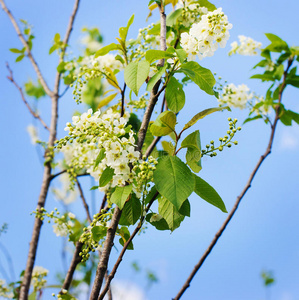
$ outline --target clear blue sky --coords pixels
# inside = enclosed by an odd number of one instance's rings
[[[273,152],[263,165],[236,215],[213,252],[191,284],[183,299],[194,300],[264,300],[265,294],[260,277],[261,270],[273,270],[277,282],[271,289],[271,300],[299,300],[299,237],[298,233],[299,221],[298,215],[299,169],[299,130],[296,126],[289,128],[279,125],[275,139]],[[32,118],[24,106],[16,89],[6,78],[5,61],[10,63],[17,81],[22,84],[30,78],[37,79],[28,60],[18,64],[14,63],[15,56],[7,49],[20,47],[20,43],[6,15],[1,10],[0,15],[1,40],[0,49],[0,98],[2,110],[0,121],[1,142],[0,155],[1,170],[0,174],[1,196],[0,225],[6,221],[9,225],[8,233],[0,238],[12,256],[17,275],[24,268],[34,218],[29,213],[35,209],[41,184],[42,170],[36,151],[31,144],[25,127],[32,122]],[[135,240],[135,251],[127,253],[118,273],[118,280],[135,280],[141,289],[146,283],[141,276],[136,276],[129,265],[135,260],[145,269],[152,269],[160,280],[147,294],[147,299],[171,299],[177,292],[224,220],[226,215],[194,196],[190,196],[192,209],[191,218],[186,219],[181,227],[173,233],[156,231],[150,228]],[[269,136],[269,128],[259,121],[246,124],[236,138],[240,144],[214,158],[204,160],[201,176],[217,189],[229,210],[242,189],[259,157],[265,150]],[[224,1],[216,0],[214,4],[223,8],[233,26],[228,44],[236,40],[238,35],[242,34],[267,44],[264,33],[271,32],[283,38],[291,45],[299,45],[298,22],[299,1],[295,0],[280,1],[276,0]],[[7,4],[16,18],[27,19],[34,27],[35,38],[33,53],[50,85],[53,86],[57,57],[47,55],[55,32],[64,33],[74,1],[16,1],[6,0]],[[113,42],[118,33],[118,28],[126,23],[130,16],[135,12],[135,21],[129,33],[130,37],[136,37],[139,27],[144,27],[147,13],[146,5],[148,1],[117,0],[105,1],[82,1],[71,40],[72,47],[76,53],[82,26],[99,27],[107,43]],[[234,84],[244,83],[262,96],[268,85],[249,79],[252,73],[251,68],[257,61],[257,57],[228,57],[229,45],[224,49],[218,49],[214,57],[203,60],[201,64]],[[50,283],[54,283],[55,271],[62,271],[61,254],[62,241],[57,242],[51,226],[44,224],[37,257],[37,264],[50,270]],[[247,115],[237,109],[230,113],[213,114],[198,124],[203,145],[224,135],[227,129],[227,117],[238,118],[240,125]],[[196,86],[187,89],[187,104],[178,120],[183,122],[202,109],[217,105],[216,100],[198,91]],[[61,100],[59,131],[60,138],[64,135],[63,128],[76,108],[83,111],[84,107],[75,107],[70,92]],[[295,88],[289,88],[284,95],[284,102],[288,108],[299,111],[298,92]],[[49,118],[46,113],[49,106],[49,100],[45,98],[40,102],[40,110],[48,124]],[[50,210],[60,205],[50,194],[45,207]],[[78,215],[84,216],[79,202],[71,207]],[[0,251],[0,261],[5,266],[5,258]],[[87,187],[90,182],[87,178],[81,181]],[[156,14],[149,20],[156,23]],[[45,132],[40,128],[41,135],[45,137]],[[88,187],[86,193],[90,201]],[[114,259],[118,253],[114,250]]]

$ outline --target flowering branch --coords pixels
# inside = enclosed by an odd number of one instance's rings
[[[11,12],[7,7],[3,0],[0,0],[0,5],[1,3],[2,8],[8,16],[17,34],[25,48],[27,52],[27,55],[32,64],[35,71],[42,86],[47,94],[51,97],[53,96],[53,93],[48,86],[39,68],[37,63],[34,58],[32,54],[29,46],[27,41],[25,39],[16,21]]]
[[[190,285],[190,284],[197,272],[201,267],[208,256],[225,230],[228,224],[233,217],[241,201],[250,187],[255,176],[263,162],[270,153],[273,145],[274,138],[275,132],[280,116],[280,104],[282,99],[282,95],[284,90],[286,86],[286,77],[289,70],[293,62],[293,58],[288,60],[288,64],[285,71],[284,70],[283,80],[279,90],[278,103],[275,109],[275,118],[273,124],[271,125],[271,129],[270,138],[266,150],[259,160],[249,177],[248,181],[240,195],[238,196],[236,201],[231,211],[219,230],[215,235],[212,241],[199,261],[194,267],[193,271],[192,271],[184,284],[181,289],[178,293],[172,300],[179,300],[186,290]]]
[[[8,63],[6,63],[6,66],[10,74],[10,76],[7,76],[8,80],[10,80],[16,87],[19,91],[21,95],[21,97],[24,103],[33,117],[39,120],[46,130],[50,130],[48,126],[46,124],[37,113],[33,111],[26,99],[23,92],[22,88],[17,84],[13,77],[13,73],[11,69],[10,68]]]

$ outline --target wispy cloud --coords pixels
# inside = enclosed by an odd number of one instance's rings
[[[146,297],[143,290],[135,284],[134,283],[129,281],[125,281],[115,280],[112,284],[112,288],[113,300],[146,300]]]
[[[281,136],[280,143],[280,148],[283,150],[295,150],[299,149],[299,129],[297,124],[295,124],[291,127],[288,127],[284,128]]]

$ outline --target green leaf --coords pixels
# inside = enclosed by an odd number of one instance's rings
[[[128,87],[134,92],[136,96],[138,96],[138,92],[140,88],[145,81],[148,76],[150,68],[150,65],[148,61],[143,60],[143,61],[136,62],[138,61],[131,62],[131,63],[127,65],[124,71],[124,79]]]
[[[209,10],[207,11],[213,11],[217,9],[217,7],[213,4],[211,3],[207,0],[197,0],[196,3],[200,4],[201,7],[205,7]]]
[[[181,148],[187,148],[186,157],[186,161],[189,166],[192,170],[193,171],[197,173],[202,169],[201,164],[201,148],[200,135],[199,130],[196,130],[196,131],[190,134],[183,140],[181,144]]]
[[[36,300],[37,294],[36,292],[33,292],[29,295],[28,300]]]
[[[112,179],[114,175],[114,169],[110,168],[112,167],[107,167],[103,172],[101,175],[100,179],[99,180],[99,186],[102,187],[106,186]]]
[[[116,204],[122,210],[128,198],[131,193],[132,189],[132,184],[121,187],[117,186],[110,199],[112,203]]]
[[[121,235],[121,239],[120,237],[119,241],[122,246],[124,246],[124,243],[127,242],[130,237],[130,233],[127,227],[121,227],[121,229],[117,232]],[[134,250],[133,244],[132,241],[131,241],[128,246],[127,249],[130,250]]]
[[[133,193],[130,199],[124,207],[122,213],[121,218],[119,222],[120,225],[127,225],[125,226],[133,225],[137,222],[141,215],[141,204],[138,198]]]
[[[183,203],[189,196],[193,192],[194,188],[195,182],[194,178],[189,168],[178,157],[174,156],[167,156],[159,159],[159,161],[153,176],[154,178],[154,182],[159,193],[166,198],[179,210]]]
[[[276,69],[274,73],[275,78],[278,80],[280,80],[284,72],[284,67],[281,63],[281,65],[279,65]]]
[[[119,93],[112,93],[114,94],[109,95],[106,97],[100,100],[99,105],[98,103],[97,109],[99,109],[109,104],[118,94]]]
[[[184,49],[175,49],[175,51],[178,57],[181,64],[183,64],[185,60],[187,57],[187,55]]]
[[[145,199],[144,201],[146,205],[147,204],[154,198],[157,193],[157,191],[156,186],[153,186],[148,194]]]
[[[98,242],[99,241],[105,237],[107,232],[107,227],[103,226],[94,226],[91,230],[92,234],[92,238],[96,241]]]
[[[166,58],[170,58],[174,57],[174,55],[168,52],[160,50],[148,50],[145,55],[146,60],[151,64],[153,62],[157,60]]]
[[[24,54],[19,56],[18,56],[15,61],[15,62],[19,62],[26,56]]]
[[[273,34],[269,33],[265,33],[266,37],[271,41],[271,44],[266,47],[263,51],[267,50],[273,52],[278,52],[285,51],[289,52],[290,50],[288,44],[283,40],[277,36]]]
[[[299,114],[293,111],[288,110],[288,114],[292,119],[293,120],[299,125]]]
[[[14,48],[10,48],[9,50],[13,53],[22,53],[25,51],[21,50]]]
[[[121,27],[119,30],[120,37],[122,41],[126,41],[128,31],[134,20],[134,13],[130,18],[128,22],[126,27]]]
[[[261,79],[263,81],[275,81],[274,75],[272,74],[266,73],[264,74],[257,74],[250,77],[252,79]]]
[[[55,44],[52,46],[51,47],[49,50],[49,54],[51,54],[57,49],[57,45]]]
[[[46,94],[42,86],[39,81],[36,83],[32,82],[34,81],[29,80],[29,81],[25,83],[25,91],[27,95],[36,98],[34,99],[38,99],[42,97],[46,96]]]
[[[94,169],[100,164],[102,160],[106,157],[105,150],[106,149],[102,148],[99,153],[95,161],[94,165]]]
[[[166,151],[169,155],[173,156],[174,154],[174,146],[171,142],[167,141],[162,141],[161,143],[164,151]]]
[[[176,24],[178,19],[182,14],[183,9],[181,8],[179,9],[178,9],[170,13],[167,17],[166,21],[166,25],[171,27],[172,26]]]
[[[182,205],[179,211],[180,214],[184,216],[190,217],[191,208],[189,200],[187,199]]]
[[[214,95],[213,85],[214,86],[216,82],[216,81],[211,71],[208,69],[201,67],[198,63],[194,61],[190,61],[181,65],[181,68],[176,72],[182,72],[187,76],[195,83],[204,91],[208,94],[210,95]]]
[[[179,83],[177,79],[175,77],[171,77],[166,87],[165,94],[166,101],[169,108],[171,110],[175,113],[177,113],[184,107],[185,103],[185,94],[183,90],[183,85]]]
[[[59,43],[60,39],[61,41],[60,34],[58,33],[56,33],[54,37],[54,41],[55,43]]]
[[[256,119],[261,119],[262,117],[262,115],[258,115],[251,118],[248,118],[244,120],[243,125],[246,123],[250,122],[251,121],[258,120]]]
[[[181,222],[184,220],[185,216],[179,213],[178,209],[167,199],[165,197],[161,197],[158,199],[159,205],[158,207],[159,215],[165,219],[168,225],[170,230],[173,231],[180,226]],[[184,203],[185,202],[189,200],[185,200],[181,206],[183,207]]]
[[[193,173],[195,180],[195,187],[194,192],[200,197],[204,200],[220,209],[222,211],[226,213],[227,213],[227,211],[224,203],[219,195],[214,188],[201,178],[194,174]]]
[[[166,64],[162,67],[158,70],[158,71],[148,82],[146,90],[150,92],[161,77],[162,77],[166,70],[167,66]]]
[[[294,76],[289,77],[289,75],[286,80],[286,84],[289,84],[297,88],[299,88],[299,76],[296,75]]]
[[[155,136],[164,136],[174,131],[176,123],[176,116],[173,112],[169,111],[165,111],[159,115],[155,121],[151,126],[150,128],[150,132]]]
[[[227,109],[229,111],[231,111],[231,109],[227,106],[223,107],[210,108],[205,110],[204,110],[195,115],[188,123],[186,123],[183,129],[184,130],[188,129],[189,128],[195,124],[198,120],[202,119],[208,115],[215,112],[220,111]]]
[[[100,56],[104,56],[105,55],[111,51],[120,49],[120,46],[114,43],[112,43],[108,45],[104,47],[103,47],[96,52],[94,57],[96,58]]]
[[[161,215],[154,213],[148,213],[146,217],[146,221],[150,223],[152,225],[158,230],[168,230],[170,229],[167,222]]]

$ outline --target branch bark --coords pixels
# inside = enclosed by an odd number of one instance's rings
[[[287,73],[293,62],[293,59],[290,59],[287,66],[283,76],[283,81],[280,88],[278,100],[279,104],[275,107],[275,118],[273,123],[271,126],[271,131],[269,140],[268,145],[265,152],[261,156],[258,162],[249,177],[248,181],[240,195],[238,196],[236,201],[231,211],[219,230],[215,235],[212,241],[197,264],[194,267],[192,271],[184,284],[178,293],[172,300],[177,300],[181,298],[181,297],[190,285],[191,282],[195,276],[197,272],[201,267],[221,236],[225,230],[228,224],[231,220],[236,212],[241,201],[250,187],[255,176],[263,162],[270,153],[272,148],[276,129],[279,120],[280,108],[280,104],[282,100],[282,95],[284,90],[286,86],[286,79]]]

